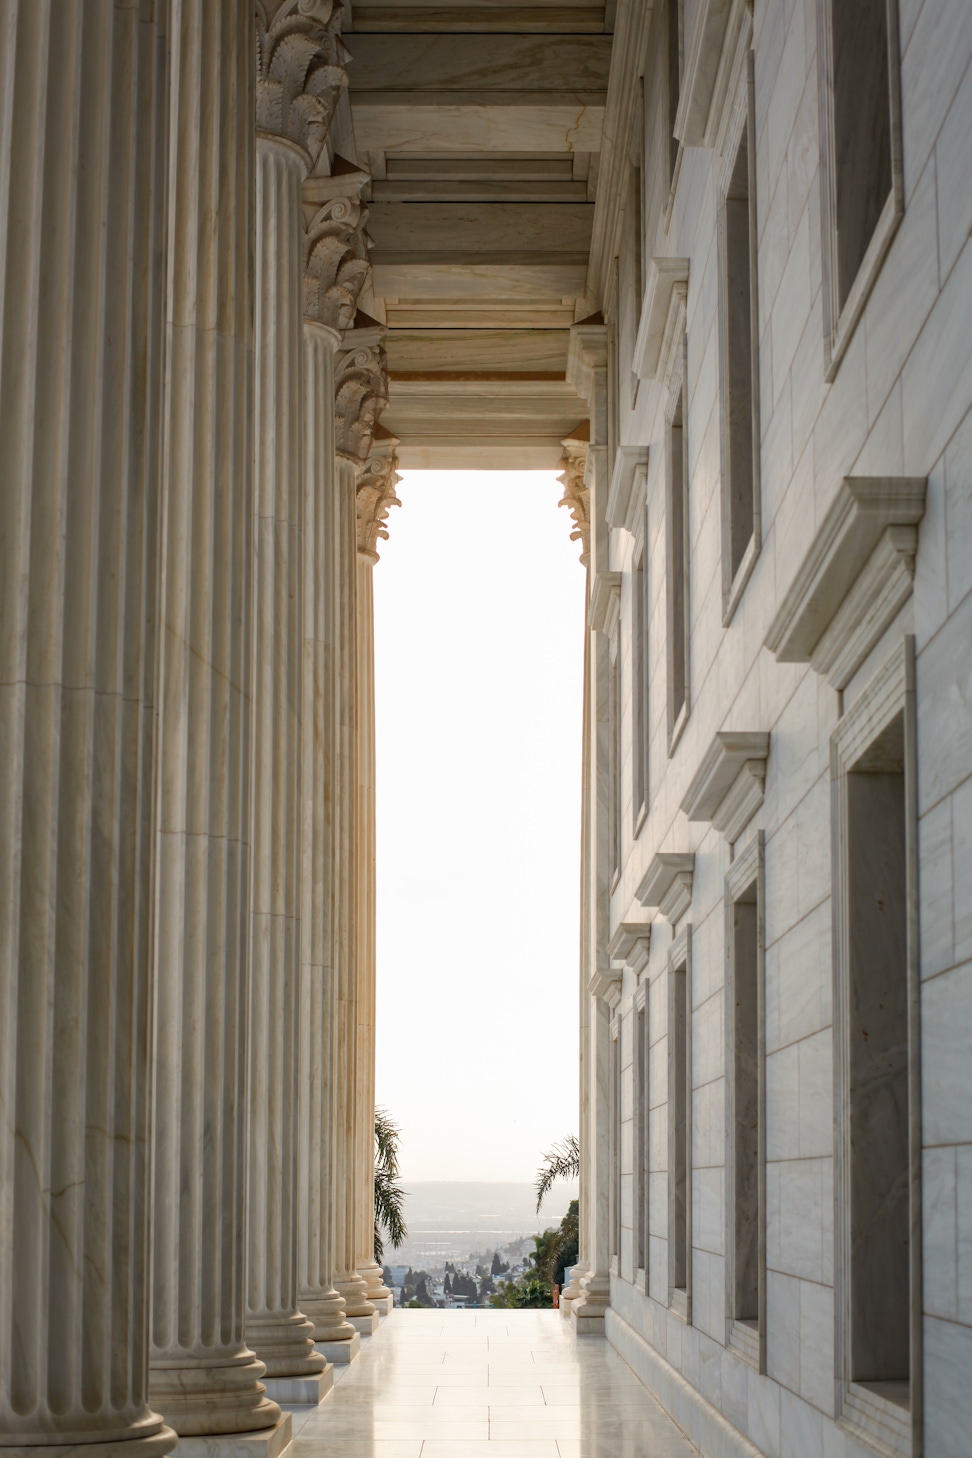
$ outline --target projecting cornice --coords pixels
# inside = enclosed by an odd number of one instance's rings
[[[620,611],[621,573],[616,571],[599,572],[594,576],[589,607],[589,624],[594,631],[610,635],[617,621]]]
[[[346,62],[350,56],[340,37],[342,6],[332,0],[256,0],[257,54],[256,117],[257,133],[287,141],[301,149],[312,167],[323,146],[339,95],[347,86]]]
[[[752,36],[752,13],[748,0],[702,0],[697,7],[693,31],[688,41],[678,109],[674,124],[674,135],[686,146],[709,147],[721,151],[736,91]]]
[[[634,369],[641,379],[667,378],[670,372],[673,350],[684,334],[690,260],[680,257],[653,257],[650,262],[641,318],[634,353]]]
[[[681,807],[690,821],[708,822],[733,843],[763,801],[766,764],[770,738],[769,733],[761,731],[751,732],[720,731],[716,735],[689,787]]]
[[[636,894],[638,901],[647,909],[657,909],[660,915],[674,925],[691,904],[694,869],[694,853],[659,852],[653,858]]]
[[[769,629],[765,643],[780,662],[808,662],[838,689],[844,688],[912,592],[918,524],[924,513],[926,489],[925,478],[845,477]]]
[[[402,505],[394,489],[398,481],[397,458],[398,438],[378,424],[375,429],[374,436],[369,454],[357,477],[356,490],[357,543],[359,553],[373,562],[378,562],[377,543],[379,539],[387,540],[389,535],[385,522],[391,507]]]
[[[642,493],[635,489],[637,482],[644,480],[649,456],[648,445],[620,445],[616,451],[606,510],[606,518],[609,526],[616,529],[625,529],[630,533],[634,531],[637,508]]]
[[[640,975],[648,963],[650,948],[651,922],[637,923],[623,922],[615,929],[608,946],[608,954],[612,960],[630,968],[636,975]]]
[[[335,408],[336,452],[361,467],[369,456],[378,419],[388,400],[386,359],[383,344],[385,328],[359,311],[353,329],[347,332],[335,360]]]
[[[591,977],[588,986],[590,994],[604,1001],[612,1010],[617,1007],[621,997],[622,977],[622,969],[609,968],[598,968]]]

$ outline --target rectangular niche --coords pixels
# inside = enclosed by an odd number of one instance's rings
[[[835,920],[835,1100],[837,1141],[835,1177],[836,1238],[835,1247],[837,1391],[838,1416],[877,1437],[900,1454],[911,1454],[921,1395],[920,1161],[916,800],[913,672],[913,640],[909,636],[847,714],[833,736]]]
[[[677,350],[677,362],[670,388],[666,439],[666,506],[668,666],[668,754],[673,754],[682,733],[690,711],[689,673],[690,653],[690,594],[689,587],[690,559],[687,436],[685,425],[685,339],[683,335]]]
[[[611,1270],[616,1274],[619,1269],[621,1242],[621,1124],[622,1106],[620,1017],[614,1016],[611,1025],[611,1116],[610,1123],[611,1153],[611,1184],[610,1189],[611,1223]]]
[[[745,82],[734,112],[718,227],[721,429],[723,625],[728,624],[749,579],[761,548],[760,479],[760,452],[756,184],[755,153],[750,140],[756,135],[752,55],[749,51]]]
[[[636,838],[646,817],[648,804],[649,718],[648,688],[649,684],[648,635],[649,618],[647,556],[648,550],[647,519],[645,525],[645,540],[634,567],[632,584],[633,596],[632,612],[633,706],[633,773],[634,777],[633,812],[633,833]]]
[[[732,865],[726,879],[725,901],[727,968],[726,1026],[727,1112],[727,1343],[758,1369],[765,1372],[766,1226],[765,1170],[765,1051],[763,889],[763,833],[759,831]]]
[[[818,0],[821,207],[826,378],[832,381],[901,218],[904,207],[897,0]]]
[[[622,787],[621,779],[623,746],[622,727],[620,624],[612,636],[610,648],[609,693],[610,738],[609,761],[610,794],[609,811],[611,886],[612,892],[620,877],[622,854],[622,836],[621,813]]]
[[[634,1156],[633,1231],[635,1279],[642,1290],[647,1290],[648,1241],[648,1038],[647,987],[643,982],[634,998],[634,1091],[633,1110],[634,1116],[633,1149]]]
[[[687,1322],[691,1322],[692,1178],[691,1067],[691,927],[688,923],[672,944],[668,965],[669,999],[668,1063],[669,1157],[668,1171],[669,1191],[668,1253],[669,1259],[669,1306]]]

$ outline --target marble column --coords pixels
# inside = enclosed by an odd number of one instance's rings
[[[335,1083],[336,1123],[333,1212],[336,1268],[333,1282],[345,1301],[347,1319],[367,1332],[374,1328],[375,1308],[367,1296],[367,1284],[356,1271],[358,1217],[360,1204],[356,1135],[361,1126],[356,1116],[357,1088],[357,837],[355,824],[357,800],[356,647],[357,546],[356,493],[358,474],[368,455],[377,418],[387,397],[381,326],[359,313],[335,362],[335,420],[337,517],[336,568],[337,609],[335,670],[340,684],[338,737],[339,758],[335,772],[335,815],[340,817],[340,831],[335,838],[334,899],[332,929],[337,998]]]
[[[289,1401],[319,1401],[332,1374],[314,1344],[314,1327],[298,1306],[298,1113],[300,1082],[300,941],[302,624],[301,620],[303,457],[303,219],[300,189],[311,165],[313,97],[305,90],[319,35],[311,4],[303,21],[286,0],[279,6],[258,3],[258,72],[256,168],[255,459],[252,802],[253,826],[249,1096],[249,1207],[246,1336],[267,1368],[270,1395]]]
[[[349,714],[347,672],[342,673],[342,624],[349,604],[342,594],[342,543],[346,536],[335,456],[335,355],[354,314],[356,298],[368,272],[364,211],[359,196],[368,174],[344,166],[337,177],[316,177],[305,182],[304,363],[305,425],[303,691],[301,1058],[300,1147],[301,1210],[299,1280],[300,1307],[313,1323],[316,1349],[334,1362],[348,1362],[359,1352],[359,1331],[345,1318],[345,1302],[332,1281],[337,1268],[333,1205],[338,1182],[335,1073],[337,1062],[337,951],[343,881],[340,874],[345,817],[341,814],[340,769]]]
[[[572,1268],[570,1281],[560,1296],[560,1315],[569,1319],[573,1302],[582,1294],[582,1278],[590,1268],[586,1256],[590,1218],[591,1181],[586,1170],[590,1141],[588,1129],[590,1103],[589,1074],[590,999],[588,988],[590,977],[590,909],[589,905],[590,869],[591,788],[590,763],[591,741],[591,632],[585,620],[582,739],[580,922],[579,949],[579,1104],[578,1140],[580,1153],[578,1257]],[[580,542],[580,561],[585,570],[587,597],[590,591],[589,567],[590,553],[590,492],[585,482],[590,428],[586,420],[561,441],[565,449],[564,472],[559,478],[564,487],[564,495],[559,504],[569,509],[573,523],[571,539]]]
[[[373,569],[378,560],[377,541],[388,536],[385,520],[391,507],[399,504],[395,491],[398,439],[378,424],[367,462],[358,474],[356,488],[357,550],[356,636],[357,776],[356,855],[357,867],[357,950],[356,1145],[357,1175],[356,1270],[366,1284],[368,1299],[385,1315],[391,1310],[392,1297],[374,1254],[374,1172],[376,952],[375,735]]]
[[[21,1455],[112,1454],[159,1458],[174,1447],[177,1435],[149,1405],[152,815],[156,694],[165,148],[165,38],[162,12],[101,1],[7,0],[0,22],[0,839],[0,1449]]]
[[[150,1394],[188,1446],[213,1451],[216,1434],[261,1433],[260,1448],[274,1454],[289,1440],[290,1422],[264,1393],[264,1367],[245,1342],[246,1121],[250,836],[247,779],[251,708],[253,280],[250,245],[254,227],[254,36],[250,1],[174,0],[171,10],[169,273],[165,407],[166,497],[164,520],[156,889],[157,1053],[155,1100],[153,1288]]]
[[[586,662],[583,865],[586,891],[582,898],[584,934],[581,995],[581,1098],[580,1263],[580,1293],[570,1301],[570,1318],[577,1334],[603,1332],[604,1314],[610,1301],[610,1255],[609,1176],[603,1160],[610,1154],[610,1088],[609,1084],[610,1012],[605,1003],[589,991],[591,979],[611,964],[608,956],[611,859],[608,812],[610,788],[610,730],[608,710],[609,647],[603,634],[588,631]],[[602,323],[586,322],[573,326],[572,381],[589,403],[588,443],[582,480],[587,496],[569,482],[564,501],[571,507],[588,566],[588,589],[592,588],[595,574],[608,571],[610,534],[606,518],[608,487],[608,399],[606,327]],[[564,441],[569,463],[580,455],[578,432]]]

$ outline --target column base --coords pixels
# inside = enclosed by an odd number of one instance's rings
[[[603,1335],[605,1329],[603,1308],[592,1308],[588,1311],[586,1302],[578,1301],[570,1302],[570,1321],[574,1334],[579,1337],[589,1335]]]
[[[299,1311],[249,1314],[245,1323],[245,1336],[247,1343],[266,1367],[266,1380],[278,1378],[314,1378],[323,1372],[327,1362],[314,1350],[314,1325]]]
[[[371,1296],[371,1301],[375,1308],[377,1313],[382,1317],[386,1316],[393,1310],[393,1298],[390,1292],[387,1296],[381,1297]]]
[[[379,1314],[375,1311],[369,1315],[361,1316],[349,1316],[348,1319],[360,1335],[371,1336],[378,1330],[380,1323]]]
[[[182,1354],[182,1365],[163,1364],[161,1352],[149,1370],[149,1399],[183,1438],[272,1429],[282,1416],[276,1403],[267,1396],[263,1380],[266,1368],[246,1348],[236,1353],[227,1352],[221,1365],[191,1364],[188,1353]]]
[[[279,1458],[292,1443],[292,1421],[290,1413],[285,1413],[274,1426],[256,1431],[180,1438],[175,1450],[176,1458]]]
[[[333,1365],[329,1363],[320,1373],[307,1376],[267,1378],[264,1383],[269,1397],[278,1404],[299,1405],[318,1405],[333,1387]]]
[[[348,1364],[356,1358],[360,1351],[360,1336],[356,1330],[349,1340],[315,1342],[315,1350],[325,1358],[325,1360],[336,1365]]]
[[[354,1318],[374,1315],[374,1308],[369,1299],[365,1282],[356,1273],[347,1279],[335,1281],[336,1290],[345,1301],[345,1318],[353,1322]]]
[[[86,1458],[123,1458],[160,1458],[174,1449],[178,1441],[178,1436],[173,1429],[163,1425],[155,1432],[147,1436],[107,1441],[18,1445],[0,1444],[0,1454],[5,1458],[77,1458],[82,1451]]]

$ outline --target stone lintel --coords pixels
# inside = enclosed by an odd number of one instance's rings
[[[689,272],[689,260],[682,257],[653,257],[650,263],[638,334],[634,352],[633,365],[639,377],[643,379],[662,378],[667,354],[666,341],[674,331],[669,325],[673,304],[686,300]]]
[[[599,572],[594,576],[590,601],[589,618],[590,626],[594,631],[610,634],[620,610],[621,572]]]
[[[689,787],[681,806],[690,821],[709,822],[730,841],[734,841],[762,802],[766,760],[769,749],[769,733],[764,731],[718,731]]]
[[[630,533],[634,531],[635,524],[633,513],[638,500],[634,488],[639,472],[646,472],[650,449],[645,445],[620,445],[616,451],[606,510],[607,523],[613,528],[626,530]]]
[[[651,922],[623,922],[615,929],[608,946],[608,953],[612,960],[622,963],[630,968],[637,975],[641,973],[648,961],[650,945]]]
[[[897,578],[897,590],[887,593],[887,576],[879,564],[869,567],[869,560],[889,527],[916,527],[925,509],[926,479],[902,477],[845,477],[820,526],[771,625],[765,643],[780,662],[813,662],[814,652],[832,624],[836,625],[841,607],[852,594],[855,622],[847,612],[840,619],[840,628],[824,651],[823,660],[848,677],[845,651],[855,634],[857,641],[849,657],[860,662],[888,624],[900,605],[902,579],[891,561],[891,575]],[[913,572],[914,542],[898,539],[892,550],[900,558],[910,555]],[[867,631],[861,634],[861,618],[867,616]]]
[[[636,893],[638,901],[646,908],[657,909],[660,915],[674,925],[691,903],[694,868],[694,853],[660,852],[654,856]]]

